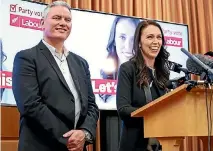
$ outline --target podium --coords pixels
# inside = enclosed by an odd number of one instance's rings
[[[18,147],[19,129],[19,114],[18,110],[16,106],[5,106],[1,105],[1,151],[17,151]]]
[[[207,116],[206,95],[207,97],[208,108],[209,107],[211,94],[211,89],[206,90],[204,86],[199,86],[192,88],[190,92],[186,91],[187,85],[185,84],[181,86],[166,94],[133,112],[131,114],[132,117],[144,117],[144,136],[148,138],[152,137],[157,138],[160,142],[162,146],[162,151],[180,151],[180,147],[185,137],[196,136],[202,140],[203,151],[208,151],[208,123]],[[211,147],[213,150],[213,133],[211,133]],[[213,111],[213,101],[211,107],[211,112]],[[211,113],[211,116],[213,119],[213,114]],[[210,126],[213,128],[213,125]]]

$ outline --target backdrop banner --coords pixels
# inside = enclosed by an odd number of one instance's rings
[[[93,89],[96,97],[96,102],[100,109],[105,110],[116,110],[116,98],[117,76],[119,68],[122,63],[127,61],[132,57],[132,53],[134,34],[137,24],[145,19],[140,18],[97,12],[85,10],[72,9],[72,31],[65,43],[67,49],[79,55],[88,61],[90,69]],[[42,38],[42,29],[40,26],[40,20],[42,17],[42,13],[46,5],[37,3],[17,0],[2,0],[0,11],[0,24],[1,28],[0,35],[1,48],[0,46],[1,56],[1,83],[0,87],[1,91],[1,105],[16,105],[12,91],[12,77],[13,61],[16,53],[24,49],[30,48],[39,43]],[[157,21],[163,29],[167,48],[167,50],[170,54],[169,60],[181,64],[184,68],[186,65],[187,56],[179,50],[183,47],[188,50],[189,45],[188,40],[188,26],[183,24],[170,23],[170,22]],[[171,72],[170,78],[182,77],[186,74],[180,73]]]

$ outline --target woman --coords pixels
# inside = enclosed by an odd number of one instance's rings
[[[127,61],[133,56],[132,52],[134,35],[135,30],[140,20],[134,18],[117,16],[114,20],[112,25],[108,42],[107,47],[108,54],[106,63],[109,63],[106,67],[110,64],[110,60],[114,66],[115,67],[111,67],[110,71],[104,68],[101,71],[101,75],[103,79],[117,80],[117,72],[120,65],[121,64]],[[107,99],[111,96],[109,95],[100,95],[100,97],[105,101],[103,102],[107,102]]]
[[[156,99],[166,93],[166,88],[165,84],[169,79],[169,75],[168,60],[169,54],[165,48],[165,44],[163,32],[159,24],[151,20],[147,20],[142,22],[137,26],[136,31],[134,37],[134,44],[133,48],[134,54],[133,58],[129,61],[121,65],[119,71],[116,102],[117,104],[117,110],[119,115],[123,122],[122,133],[119,147],[119,151],[145,151],[152,146],[148,145],[149,139],[144,138],[143,125],[143,118],[132,118],[130,113],[145,105],[151,101]],[[157,142],[156,145],[160,145]]]

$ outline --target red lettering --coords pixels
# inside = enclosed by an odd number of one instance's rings
[[[4,71],[0,71],[0,76],[1,74],[0,78],[1,84],[0,83],[0,88],[12,88],[12,73],[10,72]]]

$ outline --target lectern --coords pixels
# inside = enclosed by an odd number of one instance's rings
[[[180,146],[183,141],[184,137],[193,136],[197,136],[202,140],[203,144],[203,150],[208,151],[208,126],[207,113],[206,100],[209,106],[211,95],[211,90],[209,89],[206,90],[204,86],[197,86],[188,91],[186,89],[188,85],[184,84],[170,92],[161,97],[142,107],[135,111],[130,115],[133,117],[144,117],[144,135],[148,138],[153,137],[157,138],[160,142],[162,146],[163,151],[180,151]],[[211,138],[212,142],[211,143],[211,147],[213,150],[213,138]],[[213,112],[213,103],[212,101],[211,111]],[[213,115],[211,112],[211,118]],[[210,126],[213,128],[213,125]]]

